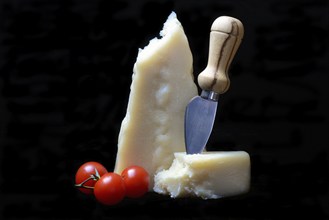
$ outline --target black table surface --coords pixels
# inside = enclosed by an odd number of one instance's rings
[[[328,120],[329,82],[328,55],[329,3],[325,0],[303,0],[297,1],[277,0],[261,1],[225,0],[181,1],[75,0],[1,0],[0,5],[0,219],[123,219],[127,218],[142,219],[277,219],[294,218],[329,219],[328,191],[329,181],[329,131]],[[241,19],[245,28],[245,36],[230,69],[231,86],[228,92],[221,96],[214,128],[208,144],[208,150],[245,150],[251,155],[251,188],[249,194],[216,200],[203,200],[195,198],[175,199],[151,193],[139,199],[126,199],[118,205],[107,207],[80,193],[73,187],[75,172],[81,164],[87,161],[97,161],[103,163],[110,171],[114,167],[120,124],[126,112],[133,67],[139,48],[143,48],[153,37],[158,36],[163,24],[171,11],[175,11],[185,30],[194,58],[193,68],[195,76],[206,67],[210,24],[219,16],[228,15]]]

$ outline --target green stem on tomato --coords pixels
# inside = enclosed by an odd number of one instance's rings
[[[80,187],[89,189],[93,189],[95,187],[85,186],[83,185],[88,181],[92,179],[95,179],[93,178],[95,177],[91,176],[79,184],[75,184],[75,187]]]
[[[95,174],[89,175],[91,176],[79,184],[75,184],[75,187],[90,189],[94,189],[94,187],[90,186],[85,186],[84,184],[88,181],[92,179],[92,180],[97,181],[100,179],[100,176],[96,168],[95,169]]]

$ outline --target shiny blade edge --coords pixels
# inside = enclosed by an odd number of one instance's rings
[[[185,145],[187,154],[196,154],[201,153],[204,149],[208,141],[212,131],[216,114],[218,102],[209,100],[203,98],[199,96],[195,96],[197,97],[192,98],[186,108],[185,113],[184,133],[185,137]]]

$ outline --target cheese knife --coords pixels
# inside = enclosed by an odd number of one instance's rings
[[[230,85],[230,81],[228,77],[228,69],[243,37],[244,31],[243,24],[238,19],[227,16],[221,16],[216,19],[211,26],[208,61],[207,67],[198,75],[198,84],[202,90],[201,95],[192,98],[186,108],[185,115],[185,122],[184,126],[185,132],[185,144],[187,154],[196,154],[201,153],[204,149],[212,131],[217,109],[219,95],[225,93],[228,89]]]

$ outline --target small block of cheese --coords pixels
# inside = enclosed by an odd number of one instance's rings
[[[204,199],[213,199],[246,193],[249,189],[250,181],[250,159],[249,154],[243,151],[239,151],[219,152],[204,152],[201,154],[196,154],[188,155],[182,152],[176,153],[173,163],[169,169],[158,172],[155,178],[155,182],[154,191],[161,194],[169,194],[172,198],[181,197],[188,197],[193,196],[200,197]]]
[[[185,151],[184,136],[184,119],[185,109],[191,98],[197,95],[197,88],[194,82],[192,56],[188,41],[181,24],[176,17],[174,11],[168,18],[160,34],[162,38],[156,38],[150,41],[149,45],[139,51],[134,68],[130,93],[126,115],[122,122],[118,142],[118,149],[115,167],[115,172],[120,173],[127,167],[133,165],[138,165],[144,167],[148,172],[151,178],[150,190],[153,190],[153,178],[156,172],[160,170],[169,168],[174,158],[174,152]]]

